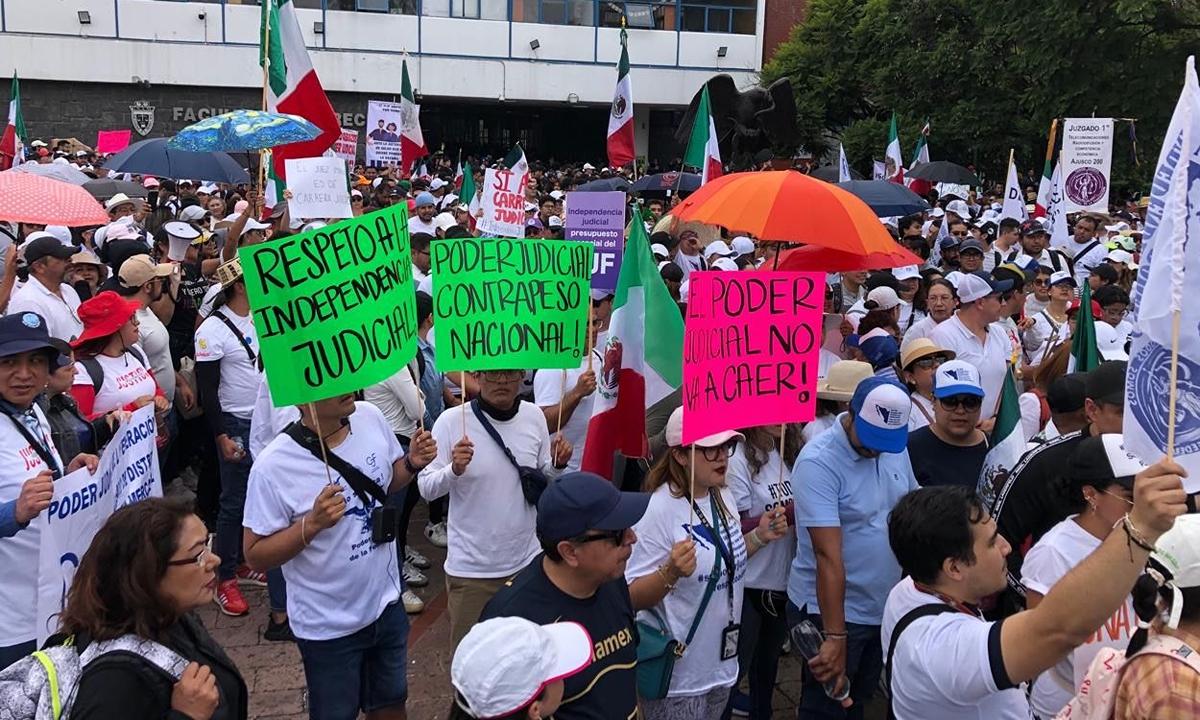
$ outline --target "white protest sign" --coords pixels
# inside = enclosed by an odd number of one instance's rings
[[[287,188],[291,194],[288,203],[290,218],[347,218],[352,216],[345,160],[335,157],[316,157],[286,160]]]
[[[1114,128],[1114,121],[1110,118],[1067,118],[1064,123],[1064,134],[1062,156],[1063,186],[1067,213],[1084,211],[1107,212],[1110,183],[1110,175]]]
[[[400,129],[403,125],[402,105],[398,103],[372,100],[368,102],[367,133],[365,143],[365,159],[368,166],[399,166],[401,159],[401,148]]]
[[[37,639],[39,646],[57,630],[57,616],[62,610],[76,570],[97,531],[117,509],[150,497],[162,497],[156,441],[157,429],[152,403],[133,413],[131,420],[121,426],[104,450],[95,475],[82,468],[56,481],[51,505],[33,521],[40,531],[39,574],[36,609]]]
[[[528,179],[527,166],[525,171],[518,174],[508,169],[486,169],[482,191],[482,216],[478,219],[477,227],[484,236],[515,238],[523,238],[525,225],[525,192]]]

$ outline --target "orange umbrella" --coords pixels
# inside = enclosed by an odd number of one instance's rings
[[[762,240],[817,245],[858,255],[893,251],[897,246],[869,206],[857,197],[839,187],[791,170],[733,173],[707,183],[671,211],[672,215],[683,221],[697,221],[725,227],[731,231],[748,233]]]
[[[860,270],[880,270],[911,265],[921,266],[924,261],[914,253],[893,242],[893,250],[886,252],[877,252],[866,255],[861,255],[814,245],[787,250],[779,255],[777,268],[774,262],[763,263],[762,270],[801,271],[845,272]]]
[[[35,175],[9,171],[0,173],[0,220],[38,224],[71,226],[100,225],[108,223],[110,219],[104,209],[95,198],[80,186]]]

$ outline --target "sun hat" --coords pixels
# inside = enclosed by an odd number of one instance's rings
[[[484,621],[473,626],[457,647],[451,663],[451,681],[458,694],[454,700],[471,716],[477,718],[494,718],[509,715],[533,702],[550,683],[572,676],[589,666],[592,656],[592,639],[582,625],[570,621],[541,625],[520,617],[501,617]]]
[[[934,397],[941,398],[964,394],[981,397],[985,395],[981,382],[979,370],[973,365],[964,361],[950,360],[939,366],[934,377]]]
[[[143,201],[139,198],[132,198],[123,193],[117,193],[108,200],[105,204],[105,210],[111,212],[116,208],[122,205],[132,205],[136,209],[142,205]]]
[[[215,274],[218,282],[222,288],[227,287],[243,277],[243,275],[240,258],[235,256],[234,258],[220,265],[216,269]]]
[[[900,366],[907,370],[911,364],[923,358],[935,355],[944,355],[949,360],[953,360],[956,355],[954,351],[942,348],[928,338],[915,338],[902,347]]]
[[[670,447],[680,447],[684,444],[682,440],[683,430],[683,410],[682,406],[675,409],[670,416],[664,431],[666,444]],[[727,442],[731,439],[745,439],[741,433],[734,431],[723,431],[694,441],[693,445],[700,447],[717,447]]]
[[[168,263],[156,264],[147,254],[138,254],[127,259],[121,264],[118,274],[118,279],[121,286],[127,288],[134,288],[139,287],[155,278],[168,277],[174,270],[174,266]]]
[[[873,376],[874,371],[869,363],[852,360],[840,360],[829,366],[825,378],[818,380],[816,387],[816,398],[823,400],[829,400],[839,402],[849,402],[859,384],[864,380]]]
[[[106,267],[104,263],[92,252],[85,248],[72,255],[69,261],[71,265],[93,265]]]
[[[877,377],[870,377],[859,383],[851,399],[851,408],[854,418],[854,428],[859,440],[865,448],[879,452],[894,453],[903,452],[907,446],[909,416],[911,412],[912,402],[907,391],[893,380]]]
[[[78,309],[78,315],[84,326],[82,334],[71,343],[73,347],[78,347],[82,344],[91,340],[108,337],[120,330],[142,306],[140,302],[124,298],[112,290],[101,292],[81,304]]]

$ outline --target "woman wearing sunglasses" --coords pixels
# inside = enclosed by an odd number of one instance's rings
[[[247,689],[239,670],[191,612],[212,602],[219,558],[209,550],[207,529],[201,520],[185,507],[164,499],[148,499],[116,511],[98,532],[76,571],[61,618],[60,635],[50,639],[51,645],[71,635],[82,653],[88,643],[127,637],[154,643],[140,646],[139,651],[101,658],[87,665],[82,674],[71,714],[72,720],[119,718],[126,720],[154,720],[167,717],[186,717],[196,720],[242,720],[247,717]],[[162,669],[162,662],[181,671],[176,680]]]
[[[909,432],[931,425],[934,421],[934,378],[936,370],[942,363],[955,358],[955,353],[942,348],[928,338],[920,337],[903,346],[900,358],[900,365],[904,381],[910,392],[914,411],[909,415]]]
[[[675,409],[665,427],[666,450],[647,475],[643,489],[652,494],[646,513],[634,527],[638,539],[626,568],[632,602],[640,620],[687,646],[675,662],[666,698],[642,698],[645,720],[715,720],[721,717],[738,674],[738,652],[742,602],[748,559],[788,532],[788,521],[783,506],[764,511],[755,527],[743,533],[733,492],[726,486],[726,471],[742,434],[728,431],[702,438],[690,446],[683,443],[683,409]]]

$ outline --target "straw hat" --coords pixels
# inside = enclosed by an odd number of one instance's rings
[[[841,360],[835,363],[829,367],[826,377],[818,382],[816,388],[817,398],[823,400],[831,400],[839,402],[849,402],[853,396],[855,390],[861,381],[874,375],[874,371],[869,363],[858,361]]]
[[[938,354],[944,355],[948,361],[956,358],[956,352],[942,348],[928,338],[916,338],[902,347],[901,354],[901,367],[906,369],[914,362],[922,358]]]

